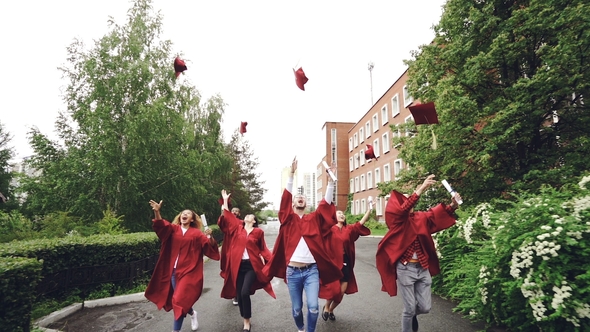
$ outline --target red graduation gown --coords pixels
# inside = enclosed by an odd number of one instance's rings
[[[270,262],[265,266],[264,273],[269,279],[276,277],[286,279],[286,267],[302,236],[306,242],[317,264],[321,282],[327,284],[342,279],[342,273],[337,260],[342,260],[341,252],[335,255],[331,245],[331,228],[335,223],[335,206],[328,203],[323,199],[315,211],[300,217],[293,211],[292,202],[292,195],[288,190],[284,190],[279,211],[279,219],[281,224],[278,237],[277,237]]]
[[[349,258],[349,268],[350,274],[347,287],[344,294],[352,294],[358,292],[358,286],[354,272],[355,260],[355,241],[361,236],[371,235],[371,230],[358,222],[354,224],[344,224],[342,228],[337,225],[332,226],[331,230],[333,234],[334,239],[337,239],[337,242]],[[326,287],[326,285],[322,284],[320,290],[320,298],[333,300],[339,304],[343,298],[340,295],[340,282],[338,281],[336,287]],[[336,293],[332,293],[335,289]]]
[[[243,221],[239,219],[229,211],[225,210],[222,218],[220,218],[218,224],[224,235],[224,241],[229,240],[231,246],[226,248],[226,266],[224,284],[221,293],[221,298],[232,299],[236,296],[236,287],[238,274],[241,261],[244,250],[247,250],[249,256],[250,262],[257,277],[250,290],[250,294],[254,294],[256,290],[263,288],[266,292],[274,298],[276,297],[269,281],[264,275],[262,271],[265,263],[271,259],[271,253],[266,244],[264,238],[264,232],[259,228],[255,228],[248,234],[243,225]]]
[[[453,215],[453,208],[440,204],[427,211],[409,213],[419,199],[419,195],[413,194],[407,198],[395,190],[390,193],[390,198],[387,204],[385,214],[385,220],[389,230],[378,245],[376,256],[376,264],[382,280],[382,290],[393,296],[397,295],[397,283],[396,266],[397,262],[410,245],[417,237],[428,259],[430,275],[435,275],[441,272],[435,246],[431,234],[441,231],[454,225],[456,221]]]
[[[190,227],[183,236],[181,225],[176,225],[164,220],[153,220],[152,226],[161,242],[161,248],[159,258],[145,293],[146,298],[157,305],[158,310],[163,308],[167,311],[174,310],[174,316],[176,320],[185,315],[199,298],[203,288],[203,254],[215,260],[219,260],[220,256],[216,241],[213,237],[209,239],[200,229]],[[172,290],[171,280],[172,272],[177,256],[178,260],[176,271],[176,291]]]

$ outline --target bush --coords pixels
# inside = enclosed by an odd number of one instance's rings
[[[584,177],[577,186],[569,186],[558,190],[545,186],[537,193],[524,194],[512,201],[497,201],[492,204],[482,204],[469,213],[461,212],[469,218],[460,218],[455,226],[435,235],[441,262],[441,274],[433,279],[435,291],[459,302],[457,309],[475,319],[481,319],[490,324],[499,324],[516,331],[540,330],[545,331],[586,331],[590,329],[590,192],[586,185],[590,181],[590,177]]]

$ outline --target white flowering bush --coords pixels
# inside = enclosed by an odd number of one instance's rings
[[[459,302],[457,309],[474,319],[483,320],[492,325],[504,326],[515,331],[590,331],[590,189],[590,176],[581,178],[578,184],[557,190],[547,187],[534,194],[526,194],[509,201],[497,201],[492,204],[483,204],[463,214],[456,226],[435,235],[441,261],[441,275],[435,279],[435,291]]]

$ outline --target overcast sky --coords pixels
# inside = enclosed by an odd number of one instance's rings
[[[163,15],[163,38],[172,40],[174,53],[182,54],[186,60],[188,69],[181,79],[188,80],[197,87],[205,99],[219,93],[228,105],[224,119],[224,133],[227,141],[241,121],[248,121],[247,132],[244,136],[249,142],[260,164],[258,171],[268,191],[265,200],[279,206],[281,168],[289,166],[295,154],[299,161],[299,172],[313,172],[323,155],[324,141],[323,124],[328,121],[356,122],[371,108],[371,82],[367,63],[374,62],[372,74],[373,100],[377,101],[406,69],[402,60],[410,58],[410,52],[431,41],[435,35],[431,27],[439,21],[445,0],[418,0],[406,1],[384,0],[344,1],[321,0],[285,1],[204,0],[200,1],[154,0],[153,7]],[[88,48],[108,31],[107,19],[112,16],[119,25],[125,24],[130,2],[123,0],[80,1],[76,0],[0,1],[0,33],[3,46],[0,56],[0,121],[13,138],[11,142],[19,159],[32,153],[25,135],[32,125],[55,140],[54,126],[58,111],[65,110],[61,94],[68,82],[62,79],[58,67],[66,62],[66,48],[75,38],[83,39]],[[297,89],[292,69],[298,64],[302,66],[309,80],[304,91]]]

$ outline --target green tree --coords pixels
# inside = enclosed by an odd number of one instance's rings
[[[152,215],[148,203],[149,199],[164,199],[163,216],[171,220],[178,211],[188,208],[201,212],[213,209],[213,201],[206,193],[216,187],[216,179],[223,178],[230,168],[231,162],[221,139],[220,124],[225,104],[218,95],[203,103],[197,89],[185,80],[176,80],[172,66],[171,40],[161,40],[162,16],[154,12],[150,0],[135,0],[129,11],[127,24],[120,26],[111,21],[108,33],[87,50],[81,41],[76,40],[68,47],[68,62],[61,70],[69,82],[64,95],[67,110],[61,113],[56,123],[61,143],[51,142],[38,131],[33,131],[30,137],[35,153],[30,164],[43,172],[41,176],[28,182],[30,213],[41,214],[57,211],[63,211],[87,221],[97,221],[103,218],[103,211],[108,211],[117,216],[124,216],[124,227],[132,231],[149,229]]]
[[[590,152],[590,111],[583,97],[589,95],[590,81],[590,4],[585,0],[488,1],[448,0],[440,21],[434,28],[436,36],[431,44],[421,46],[409,62],[409,90],[415,98],[425,102],[435,101],[441,124],[410,128],[420,133],[416,138],[404,137],[393,142],[402,144],[401,156],[412,167],[402,176],[402,180],[418,179],[409,186],[414,187],[428,172],[449,179],[471,203],[481,202],[511,190],[538,188],[542,182],[558,187],[587,168],[587,157]],[[438,150],[431,149],[431,128],[438,138]],[[382,188],[391,188],[396,185],[391,184]]]
[[[17,207],[16,199],[13,199],[13,189],[11,185],[13,174],[9,163],[14,155],[13,149],[9,145],[12,138],[1,122],[0,123],[0,195],[0,211],[8,211]]]
[[[270,204],[263,201],[265,190],[262,186],[264,182],[260,180],[260,174],[256,172],[258,167],[258,159],[255,157],[248,141],[243,139],[236,129],[227,146],[229,153],[232,157],[233,165],[230,178],[225,189],[232,193],[232,205],[239,207],[243,216],[247,214],[257,214],[261,218],[260,212]]]

